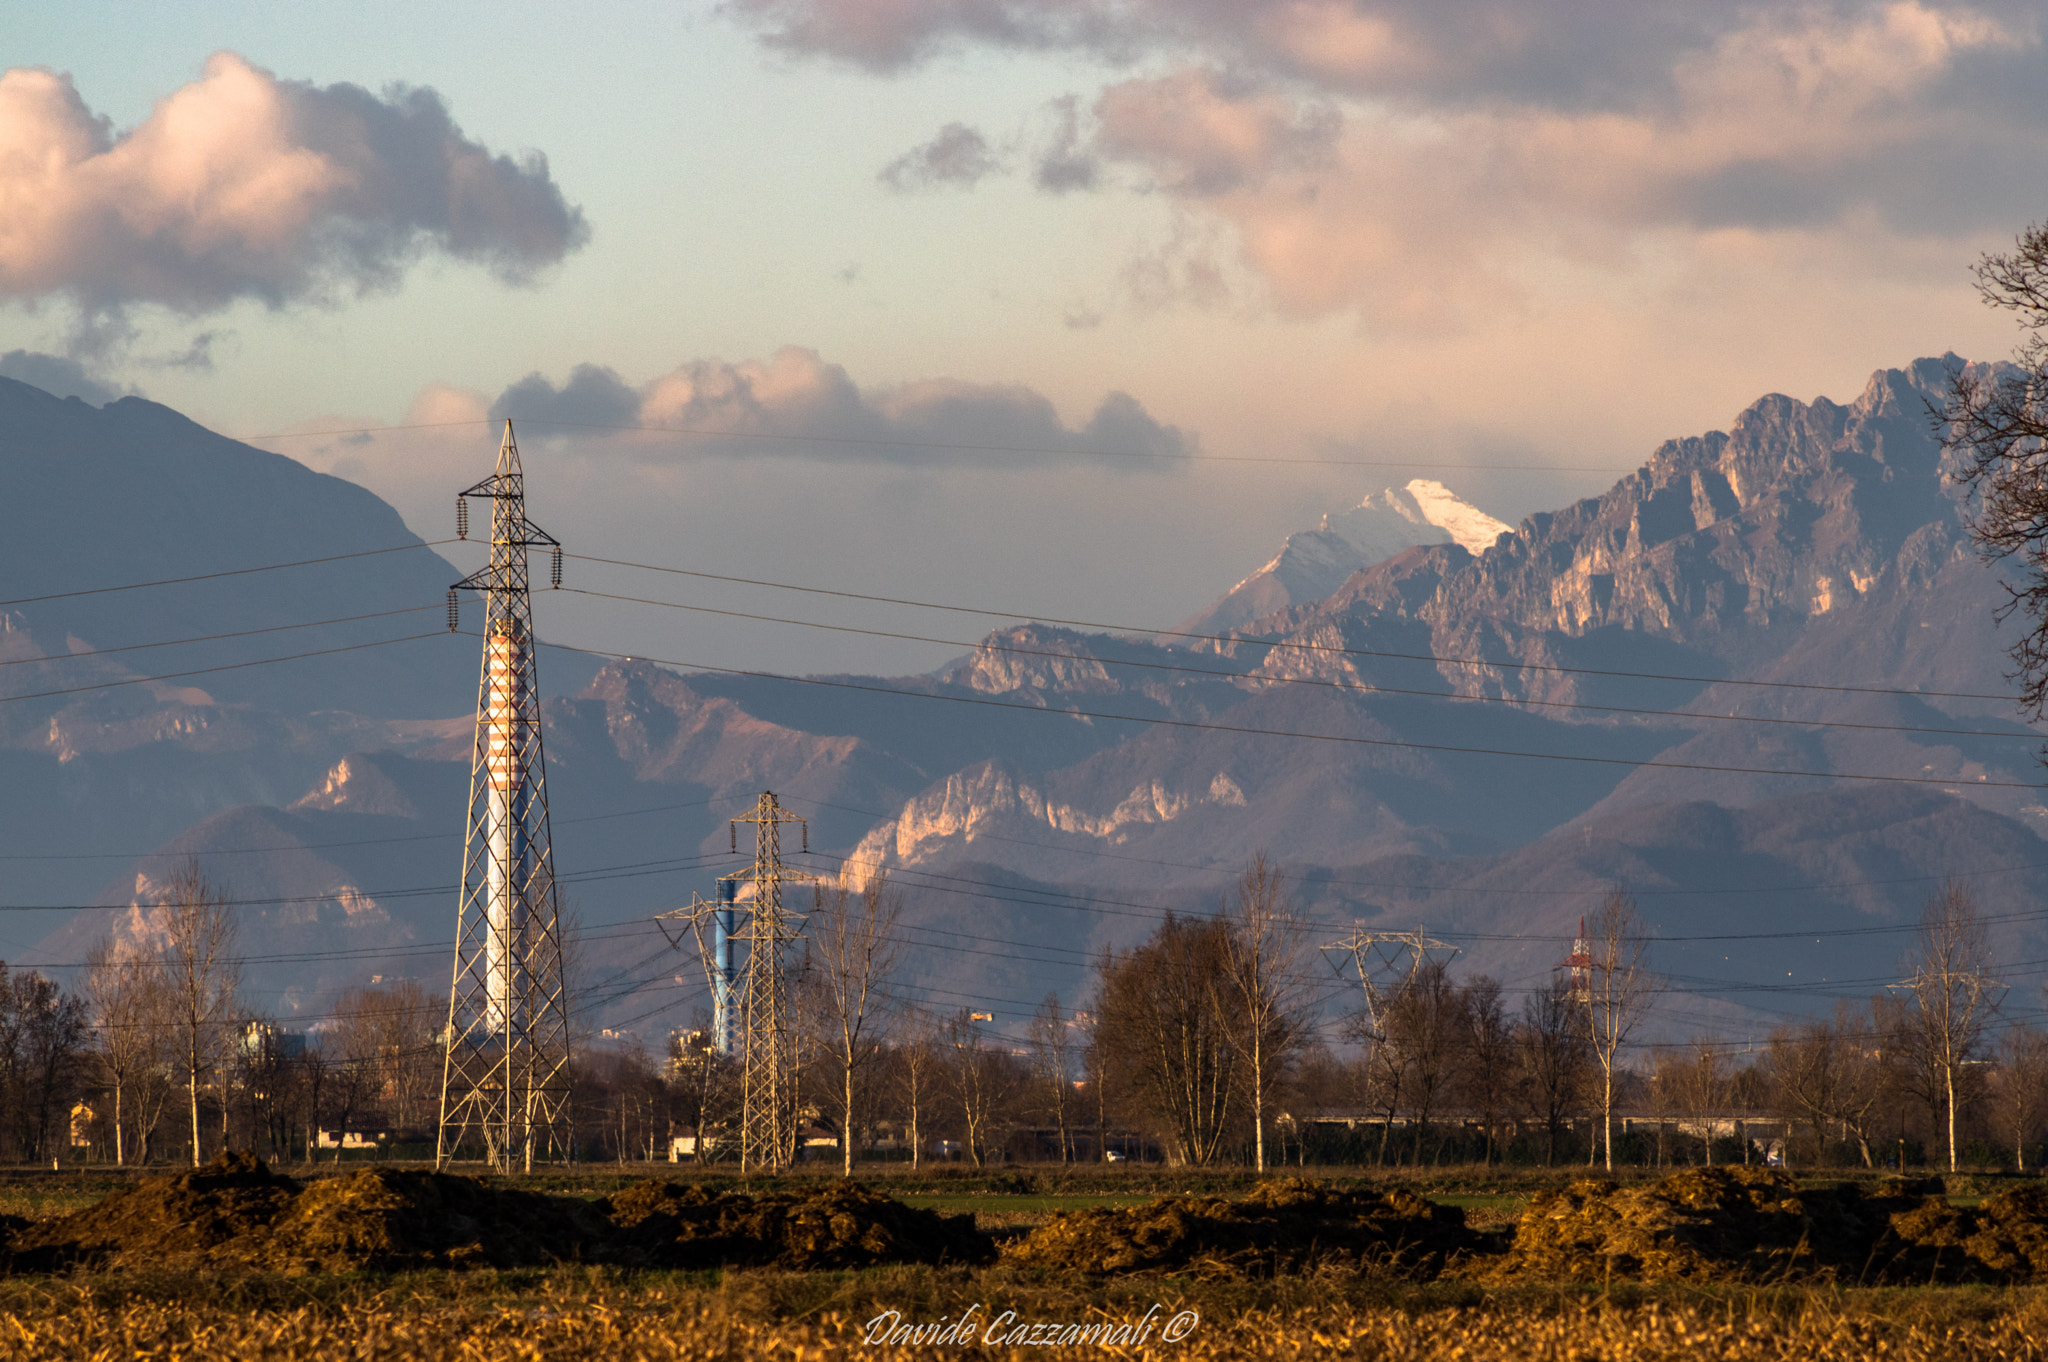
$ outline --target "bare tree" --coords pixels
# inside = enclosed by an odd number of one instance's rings
[[[1989,976],[1989,941],[1972,894],[1960,882],[1950,881],[1930,899],[1923,915],[1912,975],[1897,987],[1910,1001],[1911,1038],[1929,1074],[1937,1080],[1945,1118],[1949,1169],[1958,1167],[1957,1115],[1966,1066],[1981,1046],[1984,1029],[2004,992]]]
[[[1681,1113],[1703,1126],[1704,1165],[1712,1167],[1714,1128],[1718,1113],[1728,1102],[1732,1079],[1732,1067],[1727,1054],[1715,1038],[1709,1035],[1695,1038],[1686,1048],[1672,1074],[1676,1103]]]
[[[2028,569],[2022,586],[2006,586],[2010,598],[2000,617],[2019,611],[2032,622],[2011,648],[2021,686],[2020,708],[2033,719],[2048,717],[2048,224],[2029,227],[2011,253],[1986,254],[1974,268],[1981,298],[1990,306],[2016,312],[2027,336],[2015,353],[2018,368],[1984,374],[1956,368],[1951,374],[1945,401],[1934,417],[1946,451],[1958,456],[1961,478],[1977,494],[1970,529],[1982,555],[1989,560],[2016,556]]]
[[[901,909],[901,895],[890,886],[885,872],[875,871],[857,895],[845,883],[818,890],[806,935],[811,961],[809,997],[823,1051],[830,1062],[838,1090],[835,1096],[841,1119],[842,1173],[852,1177],[856,1138],[856,1083],[879,1051],[887,984],[898,960],[895,928]]]
[[[383,1089],[382,1050],[383,1010],[387,1001],[382,990],[373,987],[348,989],[336,1003],[329,1043],[323,1047],[327,1063],[327,1085],[338,1135],[334,1157],[340,1163],[348,1129],[359,1113]]]
[[[1567,978],[1557,977],[1525,998],[1522,1022],[1516,1029],[1520,1083],[1526,1107],[1545,1127],[1545,1166],[1555,1164],[1558,1136],[1580,1102],[1592,1062],[1589,1040],[1577,1011],[1573,986]]]
[[[1480,1115],[1484,1139],[1483,1163],[1490,1164],[1501,1113],[1508,1103],[1515,1074],[1515,1030],[1504,1009],[1499,982],[1482,974],[1466,984],[1459,1012],[1463,1022],[1461,1079],[1465,1092]]]
[[[1359,1078],[1359,1089],[1363,1104],[1380,1112],[1381,1136],[1376,1162],[1384,1167],[1390,1145],[1392,1128],[1406,1093],[1406,1081],[1410,1066],[1410,1057],[1406,1049],[1398,1043],[1388,1022],[1392,1008],[1384,1002],[1377,1011],[1369,1007],[1353,1015],[1347,1024],[1347,1032],[1363,1049]]]
[[[2017,1171],[2026,1172],[2024,1149],[2026,1141],[2038,1131],[2048,1110],[2048,1034],[2036,1027],[2020,1025],[2008,1029],[1999,1046],[2000,1060],[1996,1109],[2003,1132],[2013,1142]]]
[[[117,1167],[128,1162],[127,1137],[131,1100],[137,1087],[169,1066],[163,1045],[164,979],[160,961],[137,949],[117,952],[110,940],[102,938],[89,948],[80,986],[100,1035],[98,1058],[113,1099],[111,1119]]]
[[[1071,1033],[1072,1021],[1064,1014],[1057,991],[1049,992],[1029,1025],[1029,1037],[1038,1077],[1044,1088],[1047,1110],[1054,1120],[1062,1163],[1072,1163],[1073,1143],[1070,1134],[1070,1111],[1072,1103],[1075,1047]]]
[[[1440,960],[1421,960],[1384,1007],[1385,1044],[1403,1057],[1405,1084],[1416,1132],[1411,1153],[1413,1163],[1420,1165],[1423,1140],[1438,1099],[1449,1083],[1467,1030],[1463,1010],[1463,995],[1450,978],[1446,964]]]
[[[1113,1070],[1109,1077],[1130,1089],[1166,1129],[1176,1162],[1203,1167],[1216,1159],[1227,1130],[1232,1092],[1238,1085],[1239,1031],[1215,1005],[1228,969],[1224,945],[1225,927],[1219,920],[1180,918],[1169,913],[1149,940],[1129,952],[1107,952],[1099,968],[1096,1045]]]
[[[1874,1165],[1869,1138],[1869,1119],[1884,1090],[1884,1076],[1873,1040],[1873,1018],[1846,1001],[1839,1004],[1832,1019],[1813,1019],[1773,1030],[1766,1057],[1771,1088],[1778,1110],[1790,1121],[1802,1121],[1814,1131],[1816,1160],[1826,1146],[1828,1124],[1833,1123],[1842,1139],[1855,1138],[1865,1167]]]
[[[445,1019],[445,1001],[434,998],[418,980],[402,979],[374,987],[361,1016],[375,1047],[380,1095],[392,1104],[388,1115],[397,1127],[415,1131],[427,1125],[430,1102],[437,1091],[440,1048],[437,1038]]]
[[[1613,1124],[1620,1053],[1647,1010],[1654,980],[1647,967],[1647,944],[1631,897],[1618,887],[1607,894],[1597,912],[1589,940],[1590,960],[1583,1011],[1593,1054],[1601,1074],[1602,1147],[1607,1171],[1613,1169]]]
[[[200,1089],[206,1075],[220,1062],[232,1040],[236,995],[240,985],[241,962],[236,953],[236,925],[223,896],[203,875],[196,862],[188,862],[172,879],[158,908],[166,936],[163,957],[169,1022],[177,1044],[177,1064],[185,1073],[191,1120],[192,1160],[195,1167],[204,1162],[200,1121]]]
[[[39,1160],[46,1156],[53,1127],[61,1123],[80,1081],[81,1061],[89,1034],[86,1005],[37,971],[12,972],[0,961],[0,1133],[17,1158]]]
[[[692,1138],[692,1161],[701,1164],[707,1162],[712,1138],[709,1130],[714,1123],[724,1125],[722,1114],[729,1110],[737,1094],[736,1067],[730,1059],[717,1052],[713,1014],[699,1008],[693,1030],[671,1034],[668,1045],[667,1074],[681,1087]]]
[[[1234,904],[1226,900],[1222,917],[1225,970],[1220,1005],[1239,1020],[1246,1084],[1251,1097],[1256,1172],[1266,1171],[1265,1114],[1267,1103],[1301,1044],[1305,1031],[1301,1002],[1305,981],[1306,930],[1287,894],[1284,873],[1260,851],[1239,879]]]
[[[1012,1085],[1007,1056],[983,1045],[979,1024],[989,1016],[963,1009],[944,1024],[944,1043],[949,1053],[947,1072],[965,1127],[965,1146],[975,1167],[983,1167],[993,1147],[992,1135],[995,1118]]]
[[[924,1142],[926,1113],[931,1109],[942,1060],[940,1024],[927,1010],[912,1007],[907,1012],[898,1031],[898,1042],[895,1048],[902,1097],[907,1115],[913,1169],[920,1168]]]
[[[1099,999],[1088,1010],[1077,1012],[1075,1020],[1084,1037],[1082,1063],[1087,1101],[1093,1115],[1096,1139],[1096,1162],[1108,1162],[1111,1151],[1109,1147],[1110,1076],[1113,1067],[1102,1041],[1100,1022],[1100,1004]]]

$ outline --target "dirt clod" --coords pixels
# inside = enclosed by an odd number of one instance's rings
[[[1472,1242],[1460,1210],[1433,1204],[1408,1192],[1342,1189],[1303,1179],[1284,1179],[1262,1185],[1240,1202],[1214,1197],[1167,1197],[1133,1208],[1094,1208],[1056,1213],[1049,1222],[1004,1250],[1004,1261],[1072,1273],[1104,1274],[1185,1272],[1204,1277],[1254,1278],[1317,1270],[1375,1271],[1429,1278]]]

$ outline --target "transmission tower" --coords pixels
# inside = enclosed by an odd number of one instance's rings
[[[481,1136],[491,1165],[502,1171],[570,1153],[570,1051],[567,998],[552,857],[528,572],[528,550],[542,545],[552,549],[551,582],[561,584],[561,546],[526,519],[520,459],[508,419],[494,473],[457,497],[457,537],[467,538],[467,497],[492,500],[490,564],[449,589],[449,628],[457,628],[460,590],[480,591],[485,599],[484,641],[437,1140],[437,1165],[444,1165],[473,1133]]]
[[[1567,996],[1574,1006],[1589,1007],[1593,999],[1592,976],[1595,965],[1582,915],[1579,921],[1578,933],[1573,942],[1571,952],[1567,958],[1556,966],[1555,970],[1567,972]]]
[[[1332,962],[1341,978],[1348,966],[1356,973],[1364,991],[1369,1039],[1377,1041],[1384,1039],[1385,1007],[1428,961],[1447,963],[1459,949],[1428,936],[1419,928],[1413,932],[1380,931],[1357,926],[1348,937],[1321,947],[1326,956],[1335,954],[1338,958]]]
[[[691,904],[656,915],[655,919],[674,949],[683,950],[682,940],[666,926],[671,920],[685,924],[694,938],[714,1004],[710,1051],[728,1060],[741,1051],[741,1040],[738,1026],[741,1004],[741,984],[735,967],[733,946],[738,910],[739,877],[724,877],[717,881],[716,899],[708,900],[693,894]]]
[[[739,823],[756,825],[754,866],[725,880],[736,884],[751,883],[753,890],[746,923],[727,933],[728,939],[747,942],[747,959],[741,991],[741,1036],[743,1096],[741,1169],[780,1169],[794,1162],[797,1131],[797,1048],[784,946],[798,939],[804,915],[788,912],[782,901],[783,884],[814,882],[817,877],[782,866],[779,828],[785,823],[798,823],[807,852],[807,823],[780,806],[772,792],[763,792],[751,813],[731,822],[735,850]]]

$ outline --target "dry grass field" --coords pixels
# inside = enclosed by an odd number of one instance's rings
[[[0,1359],[147,1359],[199,1362],[268,1362],[272,1359],[676,1359],[1095,1355],[1187,1359],[1373,1358],[1601,1362],[1626,1359],[2048,1359],[2048,1285],[2016,1268],[1998,1283],[1932,1285],[1936,1276],[1890,1277],[1888,1286],[1778,1271],[1704,1280],[1695,1269],[1657,1281],[1447,1271],[1417,1275],[1417,1259],[1367,1254],[1276,1274],[1233,1270],[1214,1242],[1184,1268],[1125,1274],[1077,1271],[1006,1251],[994,1261],[793,1269],[568,1264],[453,1268],[272,1270],[255,1260],[185,1259],[159,1268],[146,1260],[0,1276]],[[980,1227],[1013,1244],[1069,1212],[1120,1216],[1134,1233],[1207,1202],[1256,1206],[1248,1178],[1180,1174],[1154,1178],[977,1176],[890,1179],[885,1188],[926,1209],[974,1212]],[[1459,1209],[1484,1242],[1503,1246],[1521,1209],[1553,1203],[1567,1184],[1559,1177],[1430,1177],[1344,1178],[1351,1190],[1414,1193]],[[134,1182],[132,1177],[63,1175],[0,1176],[0,1213],[49,1225]],[[1609,1252],[1661,1229],[1632,1210],[1661,1185],[1646,1177],[1621,1190],[1613,1216],[1573,1222],[1572,1254]],[[518,1185],[595,1205],[659,1170],[586,1170]],[[1778,1215],[1776,1203],[1744,1204],[1715,1214]],[[1991,1185],[1957,1189],[1957,1205],[1995,1195]],[[786,1190],[822,1190],[827,1178],[789,1179]],[[1818,1183],[1800,1193],[1814,1206],[1835,1193]],[[1510,1262],[1502,1248],[1480,1248],[1479,1264]],[[1653,1261],[1638,1245],[1613,1261]],[[1733,1266],[1733,1248],[1700,1241]]]
[[[925,1359],[950,1355],[1093,1355],[1186,1360],[1334,1358],[1457,1359],[1473,1362],[1596,1362],[1644,1359],[1895,1359],[1899,1362],[1970,1362],[2048,1357],[2048,1295],[2034,1289],[1951,1298],[1949,1292],[1862,1296],[1791,1293],[1758,1298],[1493,1297],[1455,1304],[1423,1298],[1379,1303],[1344,1300],[1341,1290],[1320,1306],[1206,1299],[1173,1290],[1110,1300],[1021,1289],[984,1277],[969,1294],[991,1302],[972,1316],[969,1344],[871,1340],[899,1321],[934,1324],[959,1318],[959,1300],[924,1313],[906,1303],[787,1311],[774,1281],[740,1280],[726,1285],[610,1286],[577,1280],[532,1281],[506,1299],[369,1299],[305,1303],[139,1298],[113,1303],[59,1287],[33,1300],[16,1298],[0,1320],[0,1359],[177,1359],[181,1362],[267,1362],[271,1359],[425,1362],[429,1359],[618,1359],[622,1362],[722,1362],[764,1358]],[[1105,1330],[1119,1330],[1135,1341],[1103,1341]],[[1186,1332],[1169,1340],[1177,1316]]]

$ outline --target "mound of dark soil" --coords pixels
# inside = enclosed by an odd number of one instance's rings
[[[1265,1277],[1321,1269],[1388,1272],[1424,1278],[1436,1276],[1451,1258],[1474,1245],[1461,1210],[1437,1205],[1407,1192],[1340,1189],[1303,1179],[1285,1179],[1264,1184],[1240,1201],[1212,1197],[1165,1197],[1140,1207],[1088,1209],[1056,1213],[1049,1222],[1004,1250],[1004,1260],[1073,1274],[1186,1273],[1206,1277]]]
[[[247,1244],[247,1258],[257,1265],[284,1270],[337,1269],[391,1270],[420,1267],[537,1266],[601,1256],[610,1228],[587,1202],[488,1186],[472,1178],[430,1171],[376,1168],[308,1183],[267,1232]]]
[[[300,1189],[293,1179],[273,1174],[258,1158],[242,1154],[223,1154],[198,1171],[146,1179],[89,1207],[58,1218],[37,1222],[12,1235],[7,1246],[14,1271],[49,1271],[74,1266],[152,1266],[186,1264],[210,1256],[229,1244],[263,1232],[289,1205]]]
[[[666,1267],[777,1266],[799,1269],[907,1262],[972,1262],[993,1257],[990,1241],[973,1228],[973,1216],[946,1216],[913,1208],[851,1183],[800,1193],[715,1193],[660,1180],[639,1183],[600,1203],[499,1187],[463,1175],[377,1168],[303,1182],[276,1174],[250,1155],[228,1154],[193,1172],[144,1180],[72,1215],[22,1226],[0,1242],[0,1267],[19,1272],[145,1268],[230,1269],[286,1272],[540,1266],[578,1261]]]
[[[652,1179],[627,1188],[600,1204],[615,1229],[611,1249],[614,1259],[668,1267],[702,1267],[718,1265],[774,1266],[795,1269],[860,1267],[883,1263],[958,1263],[983,1261],[994,1256],[990,1240],[975,1228],[973,1215],[947,1215],[908,1206],[857,1184],[835,1184],[817,1191],[750,1195]]]
[[[1505,1257],[1475,1267],[1475,1274],[1491,1280],[1829,1282],[1856,1284],[2048,1280],[2048,1192],[2031,1187],[1991,1198],[1978,1212],[1954,1207],[1940,1197],[1939,1182],[1890,1179],[1873,1187],[1846,1185],[1800,1191],[1784,1172],[1749,1168],[1691,1169],[1653,1184],[1624,1188],[1593,1179],[1531,1198]]]

